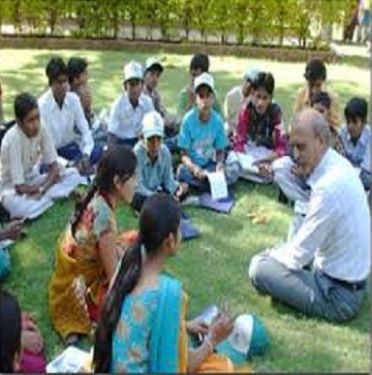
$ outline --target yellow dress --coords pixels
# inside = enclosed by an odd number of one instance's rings
[[[92,199],[85,210],[77,226],[74,237],[72,234],[70,224],[58,242],[55,265],[55,269],[49,284],[49,306],[52,323],[64,339],[69,333],[89,334],[92,326],[92,322],[98,319],[100,307],[108,286],[108,281],[103,266],[100,260],[98,248],[100,237],[108,232],[113,232],[117,235],[117,226],[114,212],[107,200],[98,192]],[[135,232],[126,237],[121,235],[118,241],[127,243],[132,241],[136,238]]]

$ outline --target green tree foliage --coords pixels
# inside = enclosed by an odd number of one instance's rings
[[[76,36],[99,38],[105,37],[118,38],[121,29],[125,24],[131,27],[131,39],[137,39],[137,27],[142,26],[147,28],[150,39],[156,27],[160,32],[162,39],[167,40],[171,39],[173,30],[184,32],[187,41],[191,30],[198,31],[202,40],[206,41],[208,35],[218,36],[221,44],[226,43],[228,34],[234,33],[238,44],[250,43],[255,44],[275,41],[282,45],[286,37],[295,37],[301,47],[307,47],[310,31],[320,37],[322,28],[327,25],[344,24],[350,16],[350,11],[355,5],[355,0],[223,0],[164,0],[160,2],[155,0],[9,0],[0,0],[0,31],[3,24],[13,24],[16,32],[48,34],[55,35],[62,27],[57,28],[66,19],[72,20],[77,26]]]
[[[233,9],[230,2],[223,0],[213,0],[212,15],[212,27],[218,34],[219,32],[221,44],[225,44],[227,35],[228,32],[233,29],[233,19],[234,21],[233,13]]]
[[[192,18],[194,13],[194,9],[195,1],[187,0],[173,0],[173,13],[176,20],[176,24],[180,28],[184,30],[185,36],[186,41],[188,41],[191,28],[192,28]]]

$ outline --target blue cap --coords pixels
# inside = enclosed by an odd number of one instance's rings
[[[249,314],[242,314],[235,320],[233,331],[230,336],[216,347],[218,353],[226,355],[235,365],[241,365],[253,356],[264,354],[270,342],[264,324],[256,316]]]

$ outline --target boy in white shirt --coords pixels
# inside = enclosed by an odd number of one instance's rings
[[[16,96],[14,105],[16,124],[5,134],[0,152],[1,164],[1,179],[0,190],[1,202],[12,218],[18,217],[32,219],[36,218],[53,205],[53,199],[65,197],[78,185],[81,178],[76,169],[70,168],[62,171],[57,162],[57,154],[50,134],[47,128],[40,123],[40,116],[37,102],[35,98],[29,94],[23,93]],[[40,174],[41,163],[47,166],[48,174]]]
[[[63,60],[59,57],[55,57],[50,60],[46,68],[46,75],[48,76],[50,89],[41,96],[38,101],[40,112],[40,117],[50,132],[58,155],[70,161],[75,162],[81,173],[89,173],[91,166],[98,162],[103,152],[102,147],[94,145],[93,138],[87,122],[78,96],[74,93],[69,91],[67,68]],[[79,135],[74,131],[75,125],[81,135]]]
[[[151,98],[142,93],[143,87],[143,73],[141,65],[135,61],[130,61],[124,68],[124,91],[114,102],[111,109],[108,127],[108,146],[112,147],[118,144],[124,144],[133,147],[139,139],[142,131],[142,121],[145,114],[154,109]]]

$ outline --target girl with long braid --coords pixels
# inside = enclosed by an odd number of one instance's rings
[[[76,342],[81,336],[89,333],[92,327],[92,323],[98,319],[100,308],[108,286],[126,246],[135,240],[137,233],[133,231],[126,236],[118,235],[115,212],[121,203],[130,204],[134,193],[135,181],[136,159],[134,153],[124,146],[119,146],[109,150],[102,158],[98,166],[95,181],[83,200],[77,203],[71,220],[64,234],[59,241],[56,257],[55,270],[49,285],[49,303],[51,318],[54,326],[68,344]]]
[[[214,347],[231,333],[233,326],[232,320],[226,315],[222,313],[214,320],[205,333],[205,338],[202,344],[194,349],[189,349],[187,333],[196,333],[194,321],[194,329],[190,329],[193,321],[186,323],[187,298],[179,281],[162,273],[167,258],[176,254],[181,241],[180,224],[181,211],[177,202],[169,195],[162,193],[149,197],[142,207],[139,224],[139,239],[125,253],[105,300],[96,332],[93,364],[94,372],[101,373],[131,373],[140,372],[144,373],[187,372],[232,372],[233,366],[229,359],[213,353]]]

